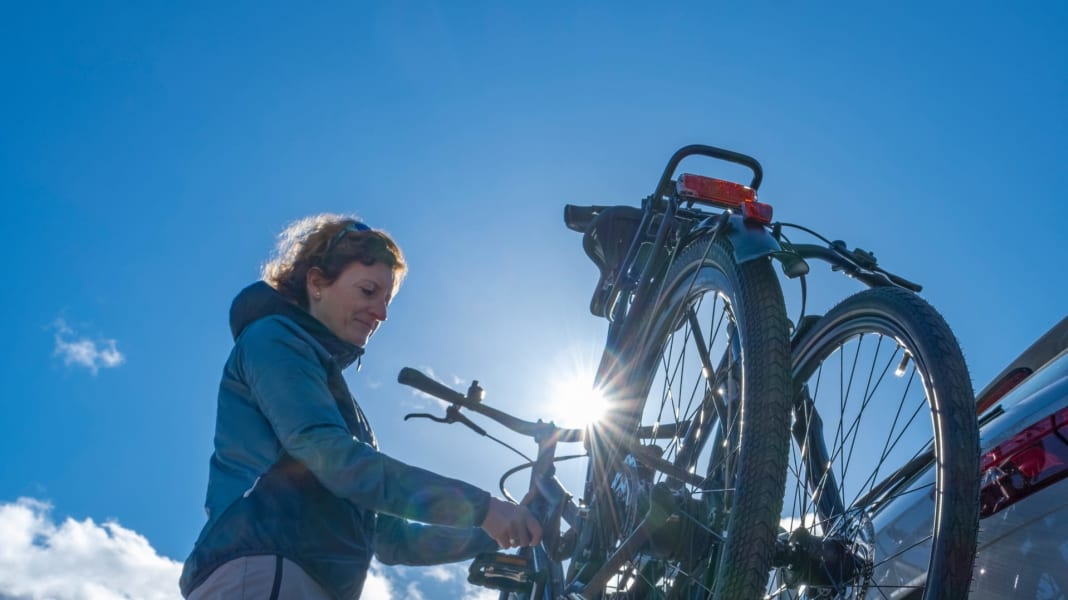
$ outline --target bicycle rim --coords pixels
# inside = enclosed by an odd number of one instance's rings
[[[798,391],[794,401],[793,438],[781,525],[784,552],[768,583],[768,598],[863,598],[966,599],[975,547],[978,512],[978,437],[970,379],[956,341],[940,316],[923,299],[902,290],[886,288],[863,291],[842,302],[805,333],[794,348],[793,369]]]

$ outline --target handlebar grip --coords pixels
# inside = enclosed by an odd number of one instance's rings
[[[913,292],[919,293],[924,287],[920,284],[916,283],[897,275],[887,272],[886,275],[890,280],[896,284]]]
[[[398,375],[398,383],[412,387],[429,395],[453,404],[464,404],[466,397],[458,392],[432,379],[419,371],[409,367],[403,367]]]
[[[564,209],[564,222],[569,229],[579,232],[585,232],[588,226],[597,215],[607,207],[601,206],[580,206],[567,204]]]

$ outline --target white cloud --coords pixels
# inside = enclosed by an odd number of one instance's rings
[[[465,566],[452,564],[454,565],[444,565],[432,566],[424,569],[423,574],[426,577],[441,582],[445,582],[457,579],[462,573],[466,573],[467,569]]]
[[[100,368],[113,368],[125,363],[125,357],[117,348],[116,339],[102,339],[95,341],[85,337],[80,337],[61,317],[53,323],[55,344],[54,355],[62,357],[66,366],[74,365],[88,368],[93,375],[97,374]]]
[[[461,600],[498,600],[500,592],[485,588],[468,588]]]
[[[91,519],[77,521],[69,518],[58,524],[53,522],[50,504],[21,497],[17,502],[0,504],[0,588],[2,597],[12,600],[123,600],[131,598],[142,600],[180,600],[177,582],[181,572],[181,564],[157,553],[143,536],[112,521],[98,524]]]
[[[112,521],[99,524],[88,518],[81,521],[68,518],[60,523],[54,522],[51,504],[30,498],[21,498],[11,503],[0,503],[0,600],[181,600],[178,585],[182,564],[158,554],[145,537]],[[427,568],[391,567],[372,561],[361,596],[362,600],[429,600],[457,596],[455,591],[447,591],[443,584],[460,581],[467,567],[463,565],[445,565]],[[467,588],[463,600],[497,599],[497,592]]]
[[[410,582],[407,587],[405,591],[404,597],[408,600],[426,600],[424,596],[418,586],[416,582]]]
[[[433,600],[454,599],[463,594],[465,599],[472,594],[471,600],[481,600],[482,596],[477,595],[478,588],[473,588],[466,583],[468,563],[460,563],[415,567],[398,565],[394,566],[386,566],[373,560],[361,600]],[[492,593],[484,598],[498,599],[499,593],[495,591],[485,590]]]
[[[376,561],[373,561],[368,572],[361,595],[361,598],[368,600],[393,600],[393,589],[390,581],[382,571],[382,565]]]

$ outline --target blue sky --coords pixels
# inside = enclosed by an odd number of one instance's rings
[[[549,399],[559,382],[584,374],[597,357],[606,327],[586,310],[597,273],[560,217],[564,203],[635,204],[650,191],[671,152],[688,143],[707,143],[755,155],[766,168],[761,199],[774,205],[777,216],[874,251],[885,266],[925,285],[923,295],[943,313],[960,338],[977,389],[1065,313],[1063,263],[1068,118],[1068,11],[1063,3],[880,3],[778,3],[744,7],[700,3],[322,2],[312,9],[281,3],[6,3],[0,21],[0,231],[8,249],[7,293],[0,300],[9,348],[0,364],[4,412],[0,451],[9,457],[0,473],[0,528],[18,521],[45,538],[83,525],[143,535],[163,570],[186,556],[200,527],[218,377],[231,344],[226,315],[233,294],[256,277],[278,231],[292,219],[321,211],[352,212],[393,233],[407,253],[412,270],[352,384],[387,453],[494,490],[498,475],[515,461],[470,433],[401,418],[431,405],[394,383],[401,366],[418,366],[459,387],[479,378],[492,401],[526,417],[567,418]],[[462,594],[456,570],[379,570],[397,597],[451,598]],[[0,566],[0,583],[24,596],[103,597],[39,588]],[[820,275],[812,303],[824,307],[856,288],[841,277]],[[687,169],[717,174],[715,165],[694,161]]]

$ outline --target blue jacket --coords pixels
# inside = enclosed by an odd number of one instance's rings
[[[464,560],[498,547],[478,526],[487,512],[490,494],[468,484],[401,463],[379,452],[371,426],[349,391],[341,372],[361,355],[363,349],[341,340],[307,312],[287,301],[267,284],[259,281],[238,294],[231,309],[231,326],[236,342],[224,369],[218,397],[216,431],[205,506],[208,520],[183,568],[180,586],[185,597],[222,564],[237,557],[269,553],[283,556],[298,564],[337,599],[358,599],[373,552],[385,564],[427,565]]]

